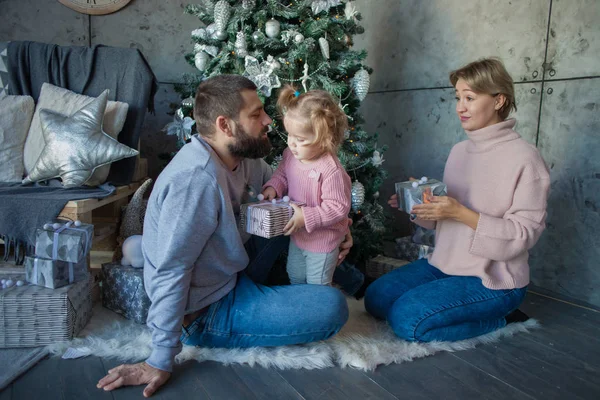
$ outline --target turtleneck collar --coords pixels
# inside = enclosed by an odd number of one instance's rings
[[[490,150],[500,144],[509,141],[517,139],[521,137],[518,133],[513,130],[516,123],[516,119],[507,119],[507,120],[473,131],[465,131],[469,139],[467,151],[473,153],[485,152]]]

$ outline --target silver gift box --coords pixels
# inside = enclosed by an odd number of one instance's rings
[[[51,227],[45,228],[40,228],[36,230],[35,256],[42,258],[57,260],[76,263],[86,256],[90,250],[94,233],[94,226],[90,224],[82,224],[79,226],[71,225],[65,228],[65,224],[61,224],[60,228],[56,229]]]
[[[443,196],[447,195],[447,188],[444,183],[434,179],[430,179],[425,183],[420,183],[417,181],[416,187],[413,187],[413,182],[409,181],[401,182],[394,184],[398,202],[398,208],[403,211],[410,213],[414,205],[421,204],[429,202],[429,196]]]
[[[266,238],[272,238],[283,234],[283,229],[293,215],[293,209],[289,202],[278,201],[274,203],[265,200],[260,202],[250,203],[241,205],[240,210],[240,228],[248,233]],[[299,206],[303,203],[291,202]]]
[[[146,324],[148,312],[151,302],[144,288],[143,275],[143,268],[134,268],[130,266],[125,266],[115,263],[105,263],[101,265],[104,278],[102,285],[102,303],[104,307],[140,324]]]
[[[48,288],[55,289],[66,285],[84,280],[89,279],[87,258],[85,256],[79,263],[70,263],[68,262],[27,256],[24,263],[25,267],[26,281],[36,285],[43,286]]]

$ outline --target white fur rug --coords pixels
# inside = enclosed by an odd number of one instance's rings
[[[302,345],[240,349],[202,348],[184,346],[183,351],[177,356],[176,363],[182,363],[189,360],[205,361],[212,360],[227,364],[237,363],[282,369],[320,369],[334,366],[351,367],[363,370],[372,370],[382,364],[401,363],[428,356],[440,351],[456,351],[470,349],[480,344],[487,344],[538,327],[538,322],[532,319],[524,323],[515,323],[495,332],[472,339],[456,342],[411,343],[398,339],[386,324],[376,320],[365,312],[363,302],[348,298],[350,317],[348,322],[338,334],[329,340]],[[135,324],[104,308],[97,306],[91,321],[78,338],[71,341],[48,346],[49,353],[60,356],[70,347],[80,349],[83,354],[116,359],[125,362],[135,362],[147,358],[151,351],[151,336],[146,326]]]

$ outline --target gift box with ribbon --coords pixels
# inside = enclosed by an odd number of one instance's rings
[[[398,208],[403,211],[410,213],[414,205],[427,203],[431,202],[431,198],[434,196],[443,196],[447,195],[447,188],[445,184],[435,179],[428,179],[424,177],[420,180],[400,182],[395,184],[395,188],[398,204]]]
[[[248,233],[266,238],[272,238],[283,234],[283,229],[293,215],[293,209],[290,204],[302,205],[302,203],[286,201],[284,200],[266,201],[244,204],[240,208],[240,228]]]
[[[102,284],[102,303],[104,307],[140,324],[146,324],[147,315],[151,302],[144,288],[143,275],[143,269],[124,266],[117,263],[106,263],[101,265],[104,278]]]
[[[26,256],[24,261],[25,267],[26,281],[36,285],[42,286],[53,289],[56,289],[69,284],[89,279],[87,260],[86,256],[80,261],[76,263]]]
[[[90,250],[94,233],[94,226],[91,224],[80,223],[79,221],[74,222],[70,221],[66,222],[63,221],[52,224],[45,224],[43,228],[36,230],[35,256],[42,258],[62,261],[74,263],[78,263],[81,259],[86,257]]]

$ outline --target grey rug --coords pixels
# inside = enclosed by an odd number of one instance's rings
[[[500,340],[506,337],[527,332],[539,325],[533,318],[524,323],[513,323],[497,331],[475,338],[458,342],[411,343],[398,339],[386,323],[376,320],[365,312],[363,302],[348,298],[350,313],[349,321],[339,333],[329,340],[301,345],[239,349],[201,348],[185,346],[176,359],[177,364],[190,360],[203,361],[210,360],[228,364],[235,364],[259,365],[266,368],[291,369],[317,369],[335,366],[356,368],[362,370],[373,370],[379,365],[407,362],[443,351],[451,352],[464,350]],[[126,362],[140,361],[148,357],[151,351],[151,335],[147,328],[124,319],[118,315],[100,307],[94,309],[94,316],[79,338],[69,342],[49,346],[49,352],[60,357],[69,347],[78,349],[80,354],[111,358]]]
[[[10,384],[10,383],[32,367],[49,353],[45,347],[38,347],[36,348],[26,348],[4,349],[0,349],[0,391]]]

